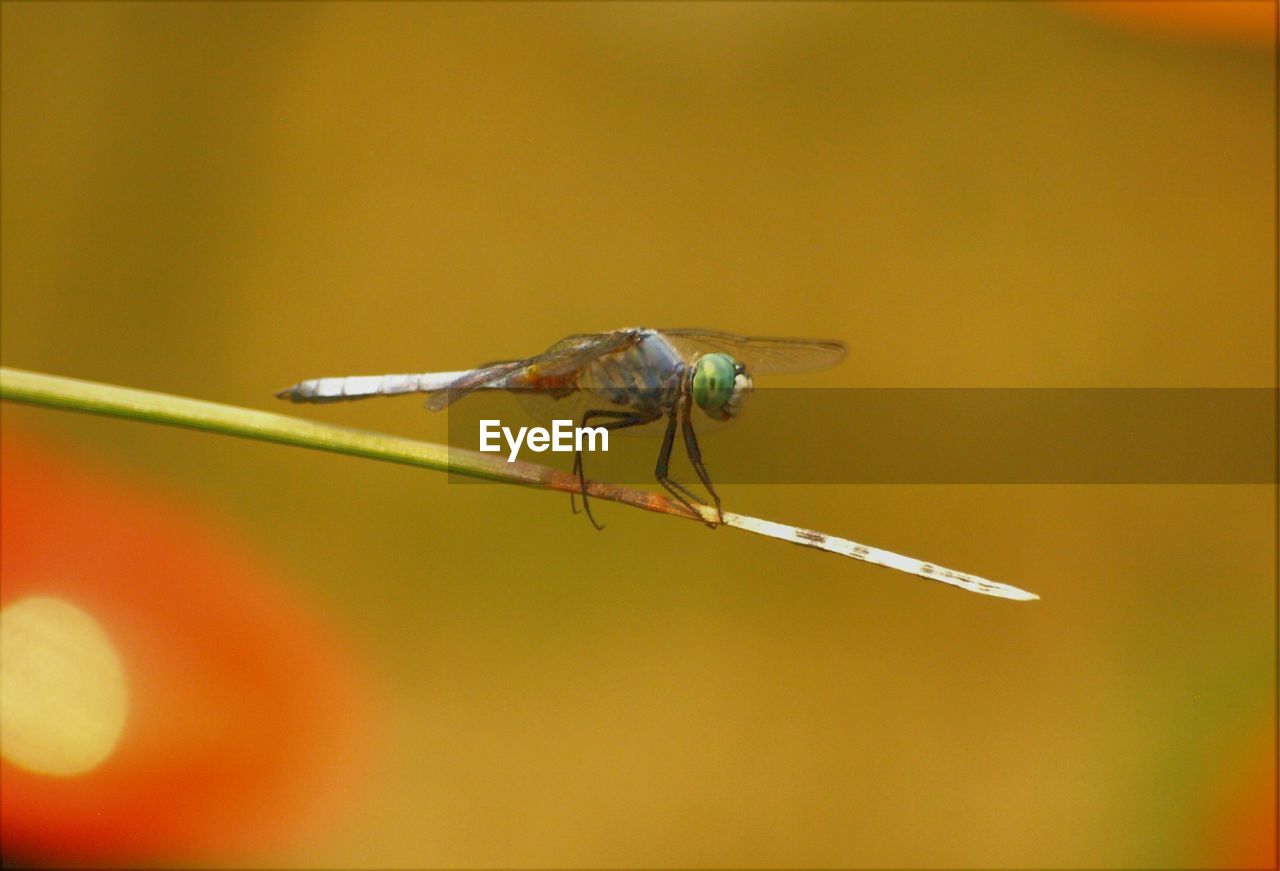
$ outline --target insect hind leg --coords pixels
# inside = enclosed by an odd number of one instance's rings
[[[580,426],[584,429],[592,418],[601,418],[609,421],[601,425],[606,430],[613,431],[646,424],[656,420],[659,415],[649,412],[630,412],[602,409],[593,409],[584,412]],[[583,509],[597,530],[603,530],[604,526],[595,520],[590,508],[582,453],[575,443],[573,470],[579,480],[579,490],[583,503]],[[570,492],[572,513],[578,513],[575,493]]]

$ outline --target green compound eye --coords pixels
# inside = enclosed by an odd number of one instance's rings
[[[735,383],[735,373],[736,362],[733,357],[726,353],[718,352],[705,355],[697,361],[693,379],[693,397],[698,406],[713,415],[717,414],[730,399]]]

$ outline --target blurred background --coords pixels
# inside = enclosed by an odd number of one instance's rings
[[[329,866],[1267,867],[1275,854],[1275,488],[1266,486],[723,486],[725,505],[1015,583],[1044,597],[1031,605],[992,600],[737,532],[599,504],[600,534],[555,495],[498,486],[455,486],[436,473],[201,434],[5,404],[6,518],[4,557],[5,645],[49,616],[117,654],[100,667],[136,699],[169,700],[166,738],[144,743],[150,709],[102,701],[122,737],[61,770],[40,771],[5,732],[5,851],[11,860]],[[808,4],[4,4],[2,11],[2,363],[439,440],[448,426],[413,399],[287,410],[270,393],[303,377],[448,369],[537,352],[565,334],[641,324],[844,338],[851,350],[842,367],[783,383],[833,387],[1275,387],[1275,11],[1271,5],[956,3]],[[126,793],[139,803],[107,836],[77,833]],[[327,806],[274,825],[305,796]],[[66,595],[80,616],[29,604]],[[116,778],[92,795],[76,777]],[[246,808],[263,830],[243,839]],[[160,660],[176,674],[146,678]]]

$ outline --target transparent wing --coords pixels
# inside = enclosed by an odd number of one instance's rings
[[[566,396],[556,397],[540,391],[512,390],[526,414],[534,421],[548,428],[555,419],[570,419],[580,424],[587,410],[628,410],[624,407],[611,404],[608,400],[593,390],[588,388],[578,390]],[[742,417],[751,415],[751,408],[749,404],[744,413],[729,421],[716,420],[708,416],[695,404],[692,409],[694,426],[699,437],[705,434],[712,434],[739,424]],[[652,423],[615,431],[616,436],[627,438],[650,438],[663,436],[667,422],[665,416]]]
[[[575,425],[580,425],[584,414],[590,410],[605,410],[628,411],[625,407],[612,404],[604,397],[589,389],[579,389],[567,395],[557,397],[545,392],[521,389],[513,391],[519,403],[532,420],[549,428],[555,419],[568,419],[574,421]],[[618,437],[662,437],[667,423],[665,417],[649,424],[618,430],[612,434]],[[592,425],[599,426],[603,421],[597,420]]]
[[[468,372],[441,390],[430,395],[426,404],[429,410],[440,410],[478,389],[507,389],[528,388],[561,396],[575,389],[577,374],[595,358],[626,349],[643,339],[643,330],[625,329],[606,333],[572,335],[559,341],[543,353],[527,359],[489,363]]]
[[[645,332],[637,329],[624,329],[604,333],[578,334],[567,337],[557,342],[545,351],[529,360],[531,370],[536,378],[554,378],[574,375],[597,357],[622,351],[640,342]]]
[[[664,329],[659,331],[686,357],[713,352],[726,352],[745,364],[751,374],[787,374],[809,372],[835,365],[843,359],[847,348],[842,341],[835,340],[774,337],[749,337],[708,329]]]
[[[494,363],[466,372],[456,379],[429,391],[425,406],[432,411],[440,411],[459,399],[477,390],[494,385],[500,385],[524,368],[527,361],[518,360]]]

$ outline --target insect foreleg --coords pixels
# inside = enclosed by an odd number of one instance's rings
[[[690,416],[691,407],[687,401],[683,403],[682,414],[682,430],[687,453],[694,469],[706,489],[712,498],[719,518],[719,522],[723,523],[724,518],[720,499],[713,486],[703,463],[700,450]]]
[[[695,515],[702,516],[698,506],[705,503],[681,484],[670,477],[669,472],[669,462],[674,442],[674,437],[678,419],[678,411],[674,409],[669,414],[667,426],[655,469],[655,477],[664,488]]]

